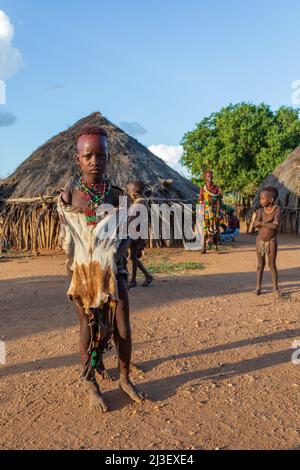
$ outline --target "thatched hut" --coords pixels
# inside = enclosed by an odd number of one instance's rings
[[[279,192],[279,203],[282,208],[282,221],[280,229],[281,233],[296,234],[300,236],[300,145],[286,158],[262,184],[259,189],[254,200],[252,209],[255,210],[259,207],[259,193],[261,189],[267,186],[275,186]]]
[[[56,208],[56,200],[57,196],[72,174],[76,173],[77,168],[74,156],[76,152],[76,133],[84,126],[99,125],[105,128],[109,136],[109,151],[110,155],[109,176],[113,184],[125,189],[129,182],[135,180],[142,180],[152,198],[169,201],[193,201],[197,196],[197,187],[170,167],[162,160],[153,154],[135,139],[128,135],[97,112],[90,115],[80,120],[67,130],[58,134],[41,146],[15,170],[13,174],[0,182],[0,242],[4,239],[9,240],[18,250],[37,251],[42,248],[53,249],[57,247],[59,232],[59,223]]]

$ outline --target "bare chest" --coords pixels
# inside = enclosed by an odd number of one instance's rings
[[[87,209],[90,205],[90,200],[80,191],[76,189],[75,188],[72,194],[72,201],[71,203],[73,207],[76,207],[82,209],[83,211]],[[109,191],[109,192],[104,198],[102,202],[106,204],[110,204],[114,206],[115,206],[115,200],[114,196],[113,191]]]

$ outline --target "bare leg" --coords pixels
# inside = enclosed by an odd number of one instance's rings
[[[279,296],[278,281],[278,273],[276,264],[277,252],[277,241],[275,240],[271,240],[270,243],[270,251],[268,257],[268,262],[272,277],[272,283],[274,292]]]
[[[104,412],[108,410],[108,408],[104,401],[98,384],[95,378],[94,371],[89,378],[85,382],[87,388],[89,392],[90,404],[90,408],[95,412],[103,411]],[[81,362],[83,369],[85,366],[85,355],[90,343],[90,330],[88,322],[88,318],[84,311],[82,307],[77,306],[77,310],[79,318],[80,324],[80,350]]]
[[[115,378],[105,367],[103,360],[101,360],[101,361],[98,365],[97,363],[96,370],[99,375],[100,375],[103,380],[111,382],[115,380]]]
[[[80,343],[79,345],[81,361],[82,366],[84,369],[85,363],[85,355],[90,343],[90,330],[88,322],[88,317],[85,313],[83,308],[76,305],[78,315],[80,324]]]
[[[212,250],[213,242],[211,235],[208,235],[207,241],[207,245],[210,250],[211,248]]]
[[[141,285],[144,287],[148,286],[153,280],[153,276],[150,273],[145,267],[143,263],[138,259],[137,264],[138,262],[138,267],[143,273],[145,277],[145,280],[143,284]]]
[[[137,262],[138,268],[142,271],[146,278],[148,278],[152,277],[150,273],[147,270],[142,262],[138,259]]]
[[[208,235],[204,234],[204,238],[203,247],[201,251],[201,254],[206,254],[206,250],[207,236]]]
[[[220,234],[219,229],[217,226],[213,239],[214,237],[215,248],[217,253],[219,253],[219,242]]]
[[[132,274],[130,283],[129,284],[129,288],[131,288],[136,287],[137,283],[136,281],[138,264],[138,260],[136,254],[137,253],[131,253],[132,270]]]
[[[116,322],[114,334],[114,340],[118,354],[120,374],[120,379],[119,384],[120,388],[136,402],[140,402],[144,399],[144,395],[133,385],[129,378],[129,374],[131,358],[132,347],[131,332],[129,318],[129,302],[127,289],[125,280],[123,276],[118,276],[118,283],[119,301],[116,313]]]
[[[258,263],[256,279],[256,289],[255,291],[256,295],[260,295],[261,293],[261,285],[264,271],[265,265],[265,256],[261,256],[261,255],[258,250],[258,238],[257,240],[257,244],[256,246]]]

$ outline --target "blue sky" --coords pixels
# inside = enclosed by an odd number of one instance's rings
[[[0,105],[0,176],[6,176],[34,150],[46,140],[91,112],[98,110],[116,124],[123,122],[143,144],[155,150],[176,167],[180,141],[185,132],[192,129],[197,121],[231,102],[250,101],[255,103],[266,102],[275,109],[281,105],[291,105],[291,83],[300,79],[299,53],[300,35],[300,2],[296,0],[185,0],[117,0],[111,1],[85,0],[1,0],[0,8],[15,28],[8,41],[0,21],[0,77],[8,64],[16,69],[5,76],[6,92],[6,105]],[[7,52],[8,62],[3,63],[3,52]]]

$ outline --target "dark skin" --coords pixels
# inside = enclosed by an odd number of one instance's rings
[[[136,388],[130,380],[129,376],[131,361],[132,343],[129,316],[129,302],[126,281],[122,275],[118,275],[117,280],[119,300],[116,312],[116,327],[113,336],[117,351],[120,374],[119,384],[121,389],[135,401],[140,402],[144,399],[144,395]],[[94,184],[102,182],[105,174],[108,161],[108,146],[106,136],[96,135],[83,135],[78,139],[77,148],[76,160],[86,181]],[[82,307],[76,305],[80,324],[80,352],[82,365],[84,368],[85,356],[90,340],[90,331],[88,323],[88,318]],[[90,394],[91,408],[95,411],[107,411],[107,407],[101,394],[99,386],[95,380],[86,381]],[[83,210],[87,209],[87,201],[83,196],[81,192],[75,189],[73,193],[66,191],[62,194],[63,201],[67,204],[77,207]],[[103,202],[118,205],[118,198],[122,193],[117,190],[111,190]],[[116,259],[126,254],[129,244],[129,240],[123,240],[120,244],[116,254]],[[98,372],[103,375],[104,367],[103,363],[98,366]]]
[[[137,276],[137,270],[140,269],[145,277],[145,281],[142,286],[144,287],[148,286],[153,280],[153,276],[149,273],[144,265],[138,257],[138,254],[136,250],[132,249],[131,251],[132,273],[132,277],[128,287],[132,288],[137,286],[136,278]],[[136,185],[130,183],[127,187],[128,193],[131,198],[134,202],[144,195],[143,194]]]
[[[272,282],[273,288],[278,298],[280,295],[278,287],[278,273],[276,264],[277,250],[277,240],[270,240],[270,251],[268,255],[268,263],[269,267],[272,277]],[[262,256],[257,249],[257,254],[258,264],[256,282],[256,288],[255,292],[257,296],[261,294],[261,285],[265,266],[266,262],[266,255]],[[270,211],[274,206],[274,198],[272,194],[267,191],[262,191],[260,194],[260,205],[264,208],[268,208]],[[260,221],[254,221],[254,227],[259,229],[264,228],[276,230],[278,228],[278,224],[271,222],[267,222],[263,223]]]

